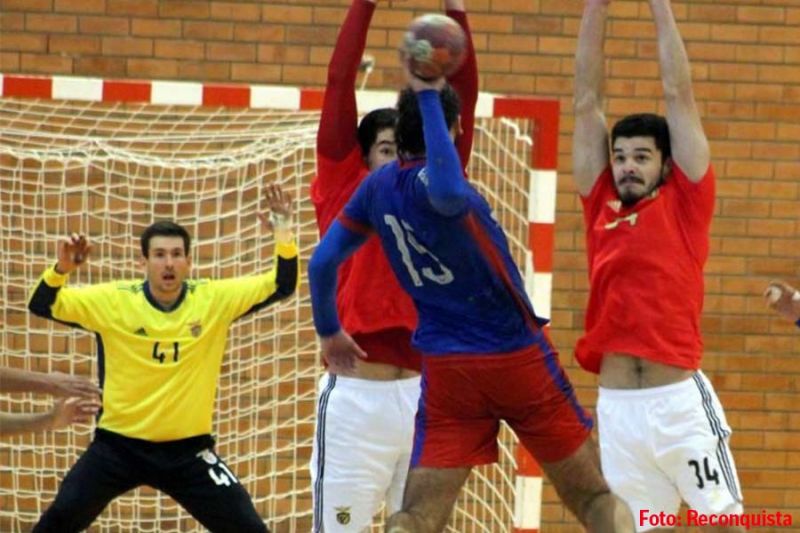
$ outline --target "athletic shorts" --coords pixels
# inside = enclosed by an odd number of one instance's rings
[[[528,451],[540,462],[555,462],[571,456],[589,436],[593,425],[591,417],[578,403],[571,385],[548,339],[542,332],[535,344],[514,352],[494,354],[448,355],[428,355],[423,358],[422,390],[416,419],[412,467],[448,468],[472,466],[496,462],[498,458],[497,437],[502,419],[508,424]]]
[[[654,526],[639,521],[640,512],[673,514],[678,513],[682,498],[693,509],[703,514],[742,513],[742,498],[735,465],[729,447],[730,427],[727,422],[721,405],[709,381],[699,370],[689,379],[670,385],[636,390],[600,389],[597,408],[603,473],[612,490],[629,504],[637,524],[637,531],[644,531]]]
[[[62,481],[55,499],[33,529],[33,533],[70,533],[84,531],[114,498],[143,485],[150,486],[170,496],[193,516],[208,530],[215,533],[268,533],[266,526],[256,510],[250,496],[230,469],[214,451],[214,440],[209,434],[168,442],[151,442],[128,437],[98,428],[93,440]]]
[[[420,392],[420,377],[388,381],[366,380],[327,374],[321,379],[316,433],[310,466],[313,491],[314,516],[313,533],[359,533],[369,528],[374,516],[385,502],[389,514],[400,510],[410,460],[414,426],[414,419]]]

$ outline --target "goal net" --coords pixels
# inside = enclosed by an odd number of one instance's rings
[[[318,239],[308,187],[315,169],[314,146],[319,113],[303,111],[0,98],[0,320],[3,324],[0,366],[46,372],[61,371],[97,379],[96,348],[92,335],[34,317],[26,309],[27,295],[43,270],[55,260],[57,239],[72,231],[86,232],[94,244],[91,260],[73,275],[70,284],[78,285],[141,277],[137,237],[145,227],[157,219],[173,219],[188,228],[193,237],[192,255],[195,277],[218,278],[261,272],[271,267],[273,242],[260,229],[256,214],[264,208],[264,186],[277,181],[299,201],[296,228],[304,265]],[[312,444],[317,383],[322,371],[311,316],[307,279],[303,268],[297,296],[236,322],[231,330],[219,385],[214,426],[218,450],[252,496],[259,513],[275,532],[310,531],[312,510],[308,468]],[[91,439],[91,426],[75,425],[67,429],[5,438],[0,442],[0,531],[28,531],[53,500],[60,481]],[[530,260],[527,248],[531,140],[529,120],[479,119],[469,175],[496,210],[520,266]],[[455,532],[511,532],[514,503],[514,439],[506,427],[502,433],[502,458],[497,465],[476,469],[462,493],[449,529]],[[127,532],[175,532],[202,530],[172,499],[145,486],[113,500],[90,531]],[[48,410],[51,398],[28,394],[0,395],[0,411],[25,413]]]

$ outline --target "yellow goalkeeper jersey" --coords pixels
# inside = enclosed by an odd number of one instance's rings
[[[277,243],[275,267],[267,274],[219,280],[186,280],[177,303],[169,310],[161,309],[151,295],[147,281],[118,281],[76,288],[65,287],[67,276],[58,274],[52,266],[46,270],[31,294],[29,309],[35,314],[94,332],[97,338],[98,370],[103,396],[98,427],[129,437],[158,442],[174,440],[211,433],[214,401],[229,328],[233,321],[292,294],[297,286],[298,274],[297,248],[295,244]]]

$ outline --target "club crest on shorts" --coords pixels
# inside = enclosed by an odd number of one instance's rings
[[[215,465],[218,461],[216,455],[209,449],[204,449],[195,455],[200,458],[208,464],[211,465]]]
[[[336,519],[338,523],[342,525],[346,525],[350,523],[351,518],[350,511],[350,507],[335,507],[336,513]]]
[[[202,329],[200,321],[197,321],[190,324],[190,331],[192,336],[196,338],[201,334]]]

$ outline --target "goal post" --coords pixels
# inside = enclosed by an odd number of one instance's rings
[[[261,232],[255,215],[263,206],[264,185],[278,180],[298,199],[297,229],[303,264],[319,239],[308,189],[315,170],[315,139],[323,91],[280,86],[239,86],[161,81],[102,80],[93,78],[0,75],[0,316],[3,325],[0,365],[38,371],[63,371],[97,378],[96,350],[92,336],[31,316],[26,307],[27,294],[43,270],[55,259],[57,239],[69,231],[85,231],[95,244],[90,262],[71,277],[75,285],[141,277],[137,236],[153,220],[170,218],[187,227],[193,237],[194,277],[228,277],[264,271],[271,267],[272,240]],[[310,531],[311,497],[308,470],[313,434],[317,383],[322,371],[312,322],[306,275],[301,268],[301,286],[295,298],[234,323],[230,333],[216,401],[214,427],[219,453],[249,490],[257,509],[274,531]],[[558,129],[558,101],[479,95],[475,138],[469,177],[491,204],[505,230],[538,314],[549,317]],[[53,499],[61,478],[91,440],[90,426],[76,425],[64,430],[5,438],[0,443],[0,531],[28,531]],[[538,530],[541,482],[527,458],[518,458],[514,436],[504,425],[501,434],[501,458],[497,465],[476,469],[460,496],[449,530],[455,532],[527,532]],[[142,487],[115,500],[96,522],[91,531],[190,531],[199,526],[167,496]],[[0,395],[0,411],[33,412],[49,408],[50,398],[28,394]],[[396,92],[358,91],[359,110],[395,105]]]

